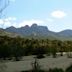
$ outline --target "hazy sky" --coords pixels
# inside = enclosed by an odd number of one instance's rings
[[[33,23],[37,23],[39,25],[47,26],[49,30],[57,32],[60,31],[67,29],[72,29],[72,0],[10,0],[10,4],[9,5],[5,10],[3,14],[5,14],[5,16],[1,19],[0,20],[0,27],[1,27],[5,28],[11,26],[19,27],[27,25],[31,26]]]

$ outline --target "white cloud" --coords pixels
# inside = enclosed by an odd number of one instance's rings
[[[57,11],[53,11],[51,14],[52,17],[57,18],[62,18],[66,16],[67,15],[64,11],[56,10]]]
[[[19,22],[19,27],[27,25],[31,26],[33,23],[37,23],[39,25],[44,23],[45,22],[41,20],[37,20],[31,19],[33,20],[26,20],[20,23]]]
[[[3,20],[7,21],[15,21],[17,19],[14,17],[9,17]]]
[[[12,26],[17,27],[17,28],[20,27],[27,25],[31,26],[33,23],[37,23],[39,25],[44,24],[44,21],[40,20],[36,20],[34,19],[21,21],[20,23],[16,23],[16,18],[14,17],[9,17],[5,19],[0,19],[0,27],[4,28]]]
[[[54,20],[50,18],[46,19],[48,22],[53,22]]]
[[[16,21],[16,18],[14,17],[7,17],[9,18],[1,19],[0,20],[0,27],[5,28],[11,26],[16,26],[17,25],[15,21]]]
[[[0,24],[3,24],[3,20],[1,18],[0,20]]]

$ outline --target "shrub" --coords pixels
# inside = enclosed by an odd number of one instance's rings
[[[66,70],[65,72],[72,72],[72,65],[70,65]]]
[[[49,69],[49,71],[47,72],[64,72],[63,69],[55,68],[53,69]]]
[[[44,58],[46,57],[42,54],[38,54],[37,57],[39,59]]]

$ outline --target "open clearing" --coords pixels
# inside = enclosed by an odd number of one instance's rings
[[[46,58],[40,59],[38,59],[38,62],[41,67],[41,69],[49,70],[47,69],[52,68],[58,67],[56,68],[61,68],[65,69],[66,68],[72,63],[72,58],[67,58],[67,56],[65,56],[54,58],[46,56]],[[14,61],[10,62],[12,61],[5,62],[6,66],[7,66],[6,71],[7,72],[18,72],[26,70],[28,70],[32,69],[32,65],[31,65],[33,61],[34,63],[34,58],[33,57],[35,56],[27,56],[23,57],[23,60],[21,61]]]

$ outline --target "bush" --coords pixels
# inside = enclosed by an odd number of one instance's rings
[[[15,56],[14,61],[21,61],[22,57],[16,57]]]
[[[58,68],[53,68],[55,69],[49,69],[49,71],[47,72],[65,72],[63,70]]]
[[[72,72],[72,65],[70,65],[66,70],[65,72]]]
[[[31,70],[27,71],[20,71],[23,72],[46,72],[42,70],[37,71]]]
[[[44,58],[46,57],[42,54],[38,54],[37,57],[39,59]]]

